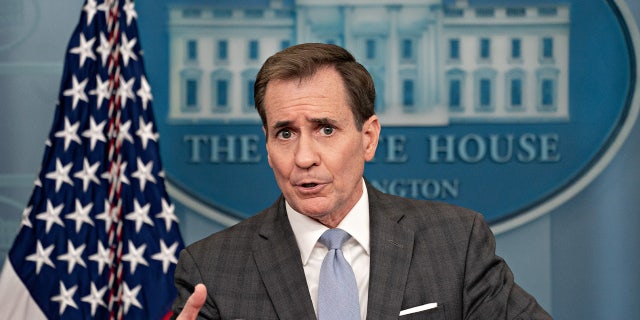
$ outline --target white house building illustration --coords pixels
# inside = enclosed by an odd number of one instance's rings
[[[569,37],[570,11],[568,5],[536,5],[536,0],[525,6],[472,6],[465,0],[448,1],[436,0],[288,0],[271,0],[266,7],[249,7],[232,3],[211,5],[177,5],[169,8],[170,80],[170,102],[168,118],[170,122],[237,124],[260,121],[253,107],[253,83],[260,66],[268,56],[295,43],[310,42],[334,43],[347,48],[373,75],[377,92],[376,112],[384,125],[427,126],[466,122],[541,122],[569,120]]]

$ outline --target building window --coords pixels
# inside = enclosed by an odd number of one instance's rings
[[[291,10],[278,9],[274,11],[274,15],[276,18],[283,19],[291,18],[294,16],[294,12]],[[272,5],[273,7],[273,4]]]
[[[553,59],[554,55],[553,54],[554,49],[553,46],[553,38],[549,37],[546,37],[542,39],[542,59],[545,60]]]
[[[454,112],[458,112],[463,111],[464,107],[463,103],[464,93],[464,84],[465,72],[459,69],[454,69],[447,72],[446,77],[446,82],[448,86],[446,89],[448,101],[446,102],[450,110]]]
[[[219,70],[212,73],[211,78],[211,99],[213,106],[213,112],[229,112],[231,109],[231,81],[232,77],[230,72],[226,70]]]
[[[188,109],[197,109],[198,105],[198,98],[197,100],[198,92],[198,84],[197,80],[193,79],[187,79],[186,82],[186,93],[185,95],[186,99],[185,108]]]
[[[524,109],[525,75],[524,70],[520,69],[514,69],[507,72],[505,82],[507,86],[505,91],[506,93],[506,104],[507,110],[511,110],[515,111]]]
[[[445,7],[444,12],[445,17],[452,18],[459,18],[464,17],[464,11],[463,9],[457,8]]]
[[[515,108],[521,108],[522,106],[522,80],[520,79],[512,79],[510,85],[511,86],[510,91],[511,98],[510,101],[510,105]]]
[[[197,69],[186,69],[181,71],[180,74],[181,91],[180,95],[181,111],[189,113],[199,111],[200,107],[200,85],[201,71]]]
[[[217,56],[218,60],[225,61],[228,59],[228,41],[226,40],[220,40],[218,41],[217,52]]]
[[[461,80],[457,79],[453,79],[449,81],[449,107],[455,109],[460,109],[461,107]]]
[[[258,70],[253,68],[243,71],[241,76],[243,85],[242,100],[242,112],[246,114],[255,114],[254,107],[255,106],[254,99],[254,90],[255,80]]]
[[[249,59],[252,60],[257,60],[259,57],[259,45],[258,40],[251,40],[250,42],[249,40],[248,49]]]
[[[214,17],[217,18],[231,18],[233,15],[233,11],[229,9],[214,9],[213,14]]]
[[[449,59],[454,60],[460,60],[460,40],[458,39],[450,39],[449,42]]]
[[[255,103],[254,102],[254,90],[255,80],[251,79],[250,79],[246,81],[247,86],[246,89],[246,95],[247,101],[246,105],[251,108],[254,107]]]
[[[542,80],[541,89],[541,105],[543,109],[549,109],[553,107],[554,103],[554,93],[553,95],[554,89],[553,91],[554,85],[554,81],[550,79],[544,79]]]
[[[186,9],[182,11],[184,19],[185,18],[200,18],[201,16],[201,10],[195,9]]]
[[[187,60],[193,62],[193,61],[197,61],[198,57],[198,44],[196,40],[188,40],[186,45],[187,47]]]
[[[544,8],[539,8],[538,11],[538,15],[541,16],[557,16],[558,12],[556,7],[548,7]]]
[[[370,60],[372,60],[376,58],[376,44],[375,40],[371,39],[367,39],[366,42],[366,58]]]
[[[224,80],[217,80],[216,88],[217,92],[217,97],[216,106],[219,108],[223,108],[223,109],[228,107],[228,81]]]
[[[476,17],[493,17],[494,15],[494,8],[477,8],[475,11]]]
[[[414,81],[409,79],[405,80],[403,80],[402,88],[403,96],[403,106],[406,107],[413,107],[415,104],[415,98]]]
[[[514,60],[520,60],[521,58],[522,51],[521,48],[522,42],[521,44],[521,39],[512,39],[511,42],[511,58]]]
[[[526,16],[526,8],[517,7],[515,8],[507,8],[506,11],[506,15],[509,17],[522,17]]]
[[[484,68],[480,69],[474,73],[475,85],[475,106],[476,110],[484,112],[494,110],[495,106],[495,85],[496,71],[488,68]]]
[[[489,79],[481,79],[480,82],[480,94],[479,105],[481,109],[486,109],[490,108],[491,104],[491,80]]]
[[[411,39],[404,39],[402,40],[401,49],[401,55],[403,60],[413,60],[414,56],[414,52],[413,40]]]
[[[480,41],[480,59],[482,60],[486,60],[490,59],[491,52],[490,49],[490,39],[486,38],[481,38]]]
[[[248,9],[244,11],[246,19],[247,18],[262,18],[264,15],[264,11],[259,9]]]
[[[559,70],[552,68],[545,68],[537,71],[538,95],[538,110],[542,112],[553,112],[557,110],[557,102],[558,88],[557,90]]]

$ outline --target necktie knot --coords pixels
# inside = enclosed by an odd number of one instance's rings
[[[324,232],[318,241],[324,245],[331,250],[336,249],[341,249],[343,244],[352,236],[345,231],[341,229],[337,228],[333,228],[328,230]]]

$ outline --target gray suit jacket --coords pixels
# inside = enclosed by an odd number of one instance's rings
[[[398,319],[400,310],[435,302],[436,308],[399,317],[403,319],[552,319],[535,300],[514,282],[512,273],[504,261],[495,255],[495,239],[480,214],[466,209],[442,203],[413,200],[384,194],[368,184],[370,207],[370,281],[367,319]],[[206,319],[316,319],[306,282],[298,247],[285,211],[284,199],[280,197],[270,208],[234,226],[194,243],[181,252],[175,275],[178,297],[174,304],[174,313],[179,314],[197,282],[206,284],[208,296],[200,315]]]

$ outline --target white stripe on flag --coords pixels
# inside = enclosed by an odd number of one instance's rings
[[[31,296],[26,288],[16,273],[10,261],[9,257],[6,257],[3,269],[0,278],[0,309],[4,315],[5,319],[13,319],[46,320],[45,316]]]

